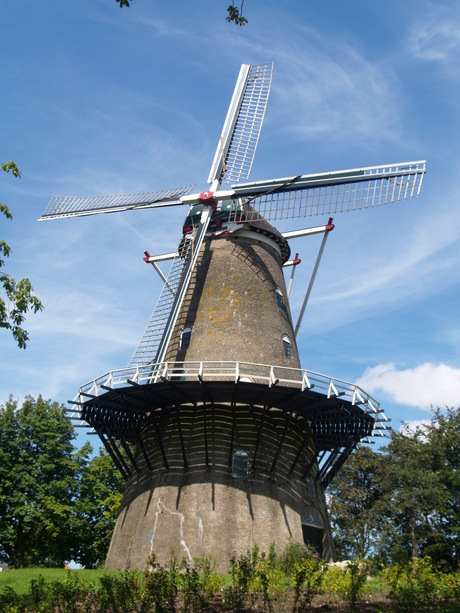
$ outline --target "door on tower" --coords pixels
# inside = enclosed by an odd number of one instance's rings
[[[310,505],[302,518],[302,529],[304,544],[313,548],[318,554],[321,557],[323,553],[323,547],[324,525],[322,517],[318,510],[314,507]]]

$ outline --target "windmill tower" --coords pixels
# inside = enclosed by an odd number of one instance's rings
[[[107,568],[144,567],[153,551],[160,563],[167,563],[172,552],[190,558],[209,552],[225,567],[231,557],[243,554],[255,544],[266,551],[272,542],[281,550],[289,540],[312,543],[326,560],[335,557],[323,491],[359,442],[383,433],[385,418],[376,400],[354,384],[301,368],[295,340],[325,242],[333,227],[331,219],[323,226],[280,233],[269,221],[323,215],[386,204],[419,195],[425,170],[423,161],[243,183],[249,176],[270,90],[273,64],[242,66],[210,172],[210,191],[190,195],[193,186],[166,191],[110,197],[53,197],[41,220],[164,206],[190,205],[176,252],[154,256],[145,251],[145,258],[163,278],[164,286],[146,331],[127,367],[107,373],[80,387],[71,415],[95,430],[126,480],[126,488],[106,562]],[[293,326],[283,268],[291,266],[291,282],[299,258],[290,259],[289,239],[322,232],[323,240],[297,326]],[[173,260],[167,277],[159,266],[166,260]]]

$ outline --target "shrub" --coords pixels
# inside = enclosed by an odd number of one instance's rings
[[[295,565],[307,558],[308,558],[316,554],[303,544],[298,542],[290,541],[285,548],[283,552],[279,557],[279,567],[287,576],[293,576],[295,571]]]
[[[216,592],[222,588],[223,583],[223,579],[216,571],[216,562],[211,554],[203,555],[195,559],[194,562],[195,567],[200,574],[201,588],[205,595],[206,600],[209,601],[215,596]]]
[[[303,557],[295,562],[292,574],[292,578],[295,591],[294,611],[304,611],[311,602],[314,596],[321,591],[324,576],[327,567],[325,562],[320,559],[316,554],[312,556],[309,551],[305,551]]]
[[[144,605],[146,598],[146,590],[144,582],[140,580],[141,576],[140,571],[123,571],[120,576],[108,575],[103,575],[100,579],[100,586],[98,593],[99,606],[101,611],[110,611],[114,613],[125,613],[128,611],[134,610],[140,605]]]
[[[257,546],[236,560],[231,560],[231,585],[224,588],[224,603],[227,608],[233,611],[244,611],[247,603],[253,604],[261,596],[264,610],[272,611],[272,601],[290,585],[289,577],[283,572],[281,558],[277,555],[273,545],[269,549],[268,554],[260,552]]]
[[[347,561],[346,566],[329,566],[326,572],[323,585],[326,593],[331,593],[348,602],[351,610],[355,610],[357,602],[363,591],[367,579],[368,571],[368,567],[366,563],[357,560]]]
[[[347,572],[348,570],[349,585],[348,600],[351,611],[355,610],[358,599],[362,593],[364,587],[366,583],[368,572],[368,566],[362,561],[352,560],[348,565]]]
[[[441,599],[446,600],[451,600],[455,602],[460,602],[460,573],[458,572],[455,574],[438,574],[438,595]]]
[[[46,583],[44,578],[40,575],[38,579],[31,580],[30,585],[30,595],[27,609],[35,613],[47,613],[53,610],[52,594],[51,593],[50,585]]]
[[[232,559],[230,562],[231,586],[224,588],[224,602],[229,609],[237,612],[244,611],[245,605],[249,595],[251,584],[253,583],[255,575],[255,569],[258,559],[259,551],[257,546],[253,548],[252,555],[249,552],[245,555],[241,556],[238,560]]]
[[[434,571],[430,558],[426,557],[421,559],[416,559],[409,563],[396,565],[392,567],[385,568],[381,575],[389,590],[389,594],[396,611],[406,611],[410,609],[425,610],[431,610],[442,601],[458,601],[460,594],[460,580],[458,575],[444,574]]]
[[[22,598],[17,594],[13,588],[9,586],[5,586],[0,593],[0,610],[4,613],[19,613],[23,610],[22,607]]]
[[[249,593],[255,597],[258,593],[262,595],[264,609],[272,611],[272,601],[287,587],[286,582],[286,578],[279,566],[279,560],[272,548],[268,555],[264,553],[257,557],[254,569],[254,574],[252,580],[249,585]]]
[[[150,559],[148,568],[145,572],[146,599],[154,608],[155,613],[159,613],[174,612],[178,588],[178,575],[177,560],[173,555],[171,558],[169,568],[165,568],[155,563],[155,555],[153,554]]]
[[[186,613],[192,612],[193,613],[207,610],[216,592],[222,585],[222,580],[215,571],[216,567],[216,562],[211,555],[204,555],[195,559],[192,566],[187,560],[183,559],[181,565],[184,572],[178,575],[182,599],[182,610]]]
[[[69,571],[64,580],[54,580],[49,586],[50,595],[53,603],[54,610],[60,613],[76,613],[80,610],[79,606],[85,598],[88,592],[88,587],[83,585],[80,583],[76,574]]]
[[[200,611],[204,608],[205,602],[200,584],[200,577],[197,569],[192,567],[188,562],[184,560],[182,566],[185,571],[180,577],[180,583],[183,601],[183,609],[184,613],[194,612],[195,613]]]

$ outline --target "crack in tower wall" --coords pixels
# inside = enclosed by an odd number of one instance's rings
[[[275,410],[264,413],[263,407],[215,405],[211,411],[210,406],[181,406],[182,436],[187,449],[188,469],[184,468],[179,434],[174,414],[165,414],[159,422],[160,433],[168,443],[169,471],[163,469],[155,433],[146,425],[143,437],[154,470],[148,471],[140,452],[137,459],[141,471],[128,481],[118,521],[107,560],[107,568],[126,567],[126,551],[131,542],[130,524],[136,524],[136,541],[132,546],[130,564],[144,567],[153,551],[158,562],[168,564],[172,549],[179,558],[186,554],[187,559],[209,552],[225,564],[232,556],[244,554],[255,543],[267,549],[272,542],[281,551],[289,540],[302,541],[302,521],[313,514],[323,517],[326,556],[333,557],[324,498],[319,487],[311,489],[311,479],[317,476],[317,466],[313,464],[308,481],[303,478],[304,467],[312,462],[314,451],[310,443],[305,445],[293,474],[289,473],[297,453],[309,431],[309,426],[305,419],[291,419],[275,473],[269,472],[287,419],[282,412]],[[258,437],[260,437],[254,470],[245,478],[233,477],[228,462],[232,450],[245,450],[252,466]],[[213,430],[216,443],[208,455],[209,464],[206,468],[203,440],[204,414],[208,414],[208,432]]]

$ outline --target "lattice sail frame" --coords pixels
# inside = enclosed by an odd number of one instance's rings
[[[172,308],[184,275],[185,270],[190,258],[193,242],[193,236],[188,240],[183,243],[182,252],[177,254],[171,265],[168,275],[148,324],[138,345],[128,365],[128,368],[143,365],[154,362],[157,354],[166,328],[168,324]]]
[[[162,360],[168,346],[170,338],[195,267],[198,256],[208,227],[212,211],[208,209],[199,226],[194,229],[193,233],[184,237],[180,242],[176,256],[172,263],[169,273],[147,327],[135,352],[129,363],[127,368],[144,366]]]
[[[253,65],[242,65],[225,121],[208,178],[208,183],[229,183],[248,178],[251,170],[264,118],[270,90],[274,63],[270,62],[265,64]]]
[[[117,212],[134,209],[179,205],[183,204],[181,198],[189,194],[195,185],[189,185],[184,187],[141,193],[113,195],[107,196],[53,196],[39,221],[77,216],[84,216],[94,214]]]
[[[426,168],[426,161],[416,161],[401,164],[385,165],[327,173],[319,175],[304,175],[249,184],[233,185],[234,197],[240,197],[250,203],[254,211],[246,216],[247,222],[261,215],[267,220],[286,219],[346,212],[390,204],[394,202],[412,198],[419,195]],[[234,214],[230,221],[236,220]]]

